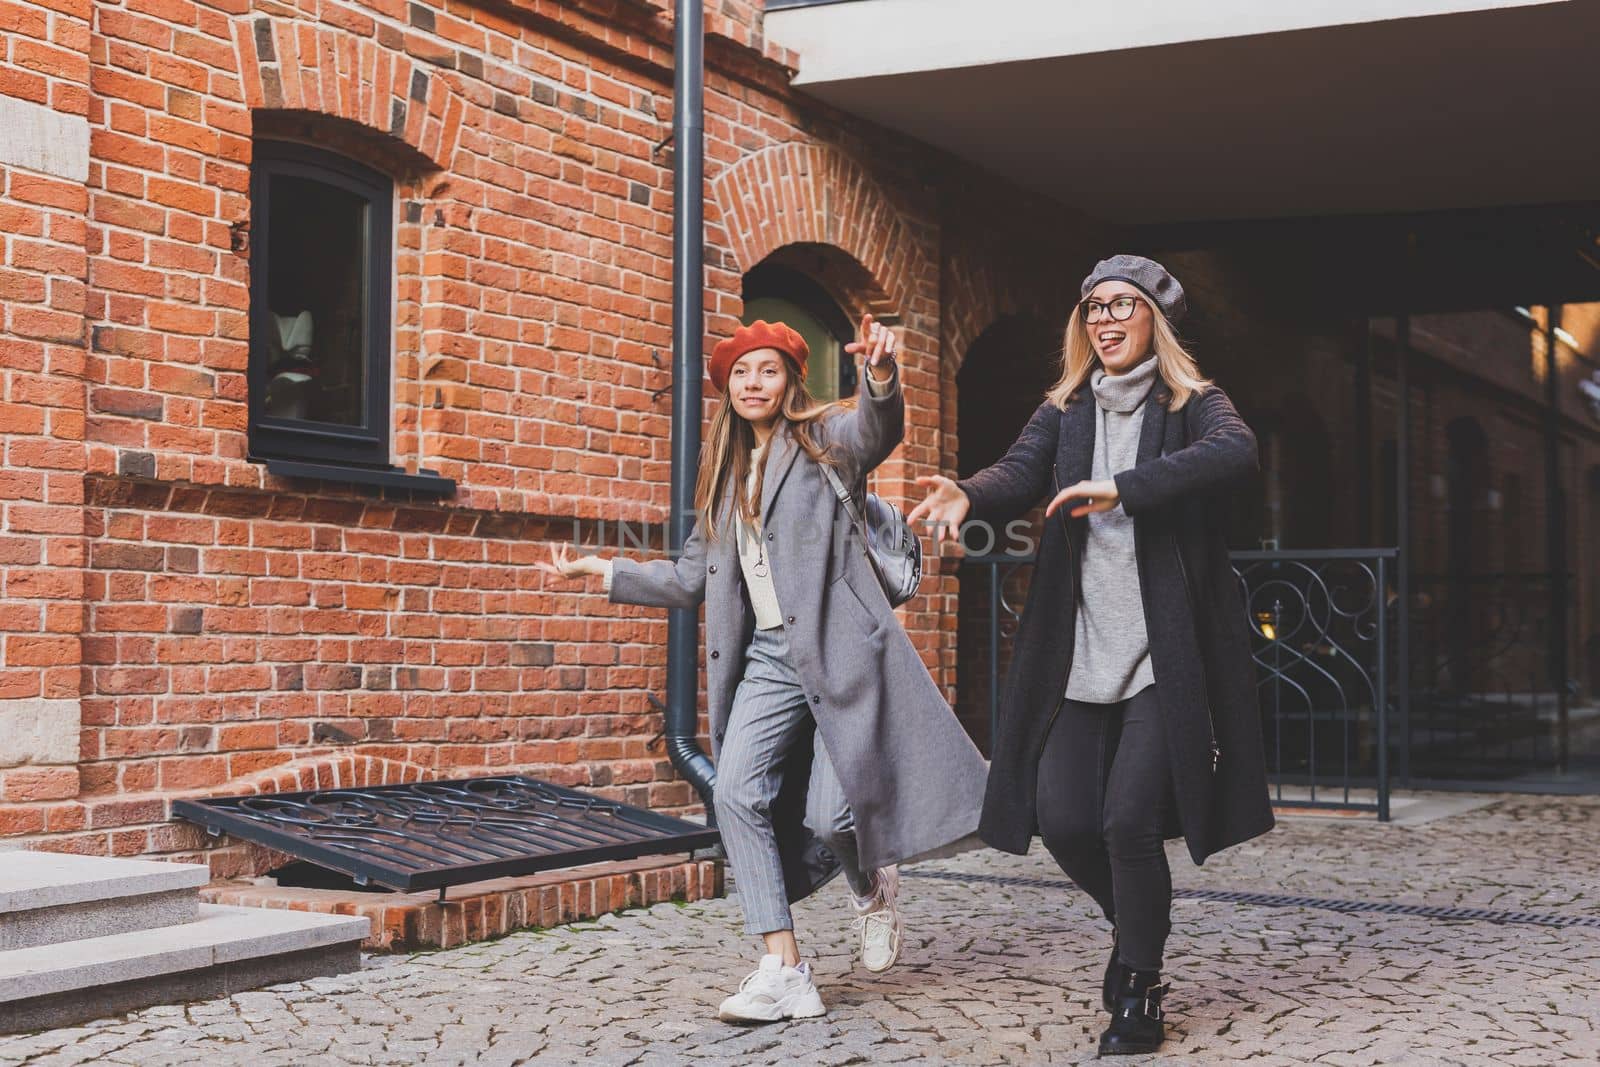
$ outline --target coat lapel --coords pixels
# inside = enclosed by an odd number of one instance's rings
[[[1158,380],[1152,387],[1144,405],[1144,414],[1135,464],[1141,464],[1158,457],[1162,454],[1166,431],[1167,405],[1172,394],[1164,382]]]
[[[1094,414],[1096,409],[1091,392],[1086,384],[1070,399],[1061,417],[1062,421],[1058,452],[1059,490],[1089,479],[1091,475],[1095,434]]]
[[[781,486],[801,449],[793,440],[786,425],[773,433],[768,448],[760,511],[763,527],[768,521],[773,503]]]
[[[713,547],[709,549],[708,559],[714,558],[724,566],[738,566],[738,539],[736,531],[736,520],[739,504],[732,485],[724,485],[721,503],[718,509],[717,534]]]

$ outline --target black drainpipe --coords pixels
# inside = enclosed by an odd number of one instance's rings
[[[694,490],[701,444],[703,305],[703,0],[678,0],[676,7],[673,130],[674,248],[673,263],[673,396],[671,454],[671,509],[668,528],[669,552],[680,553],[694,521]],[[669,612],[667,702],[664,739],[672,764],[697,790],[710,812],[716,771],[698,743],[698,612],[677,608]]]

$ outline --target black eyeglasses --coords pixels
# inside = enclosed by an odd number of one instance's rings
[[[1085,300],[1079,305],[1085,322],[1090,325],[1101,321],[1108,313],[1112,320],[1120,322],[1130,319],[1141,302],[1141,298],[1133,295],[1122,295],[1113,298],[1109,301],[1104,303],[1090,299]]]

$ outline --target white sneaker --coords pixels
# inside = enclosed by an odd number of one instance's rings
[[[744,979],[738,992],[723,1001],[718,1012],[720,1020],[738,1023],[761,1023],[823,1016],[826,1010],[814,984],[809,967],[803,964],[798,967],[784,966],[780,955],[764,955],[757,969]]]
[[[874,878],[874,894],[867,902],[853,902],[857,915],[855,920],[863,965],[871,972],[887,971],[897,961],[900,950],[903,930],[903,921],[898,910],[898,871],[895,865],[877,869]]]

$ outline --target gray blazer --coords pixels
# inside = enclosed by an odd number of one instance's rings
[[[785,426],[769,445],[761,509],[762,531],[795,668],[855,819],[860,860],[867,870],[946,850],[976,833],[987,772],[980,754],[962,728],[895,615],[846,513],[818,465],[792,440]],[[687,608],[705,602],[707,689],[713,753],[720,752],[754,619],[745,591],[731,515],[726,501],[715,540],[696,526],[678,559],[647,562],[614,559],[610,597],[613,602]],[[860,491],[866,476],[896,448],[904,433],[904,403],[897,369],[884,395],[872,396],[863,372],[857,407],[830,414],[817,428],[818,439],[836,459],[841,480]],[[802,822],[810,739],[786,760],[783,788],[773,814],[791,900],[799,900],[836,872],[837,864],[807,833]]]

